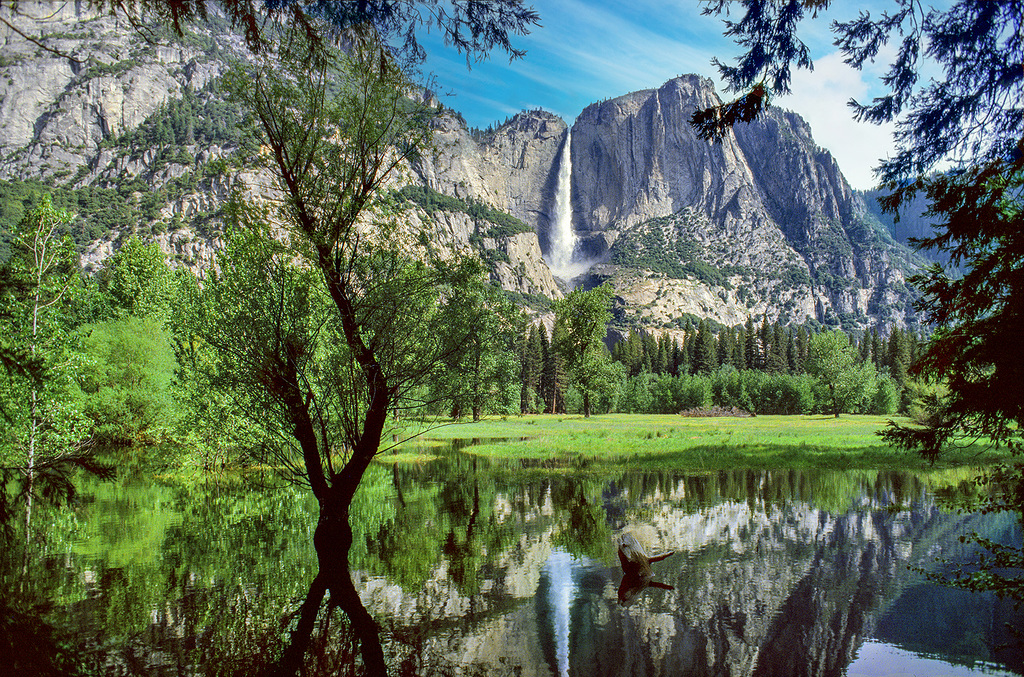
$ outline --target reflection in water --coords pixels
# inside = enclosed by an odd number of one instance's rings
[[[551,610],[555,648],[555,658],[558,675],[568,675],[569,663],[570,603],[576,598],[571,568],[572,556],[563,551],[555,550],[550,555],[542,570],[542,576],[546,576],[548,583],[548,600]]]
[[[654,574],[650,564],[666,559],[675,553],[670,551],[650,558],[644,548],[630,531],[619,536],[617,553],[623,572],[623,577],[618,590],[618,600],[620,604],[627,605],[633,601],[638,594],[648,587],[653,587],[668,590],[675,590],[674,586],[669,585],[653,580]]]
[[[394,673],[433,675],[808,675],[879,674],[871,653],[880,645],[901,652],[907,671],[930,676],[952,664],[977,667],[982,675],[1024,671],[1021,653],[1004,624],[1022,625],[1022,614],[995,597],[937,588],[907,566],[934,567],[935,556],[966,559],[959,535],[973,528],[1004,543],[1020,539],[1019,527],[1009,516],[948,514],[935,505],[933,486],[959,486],[957,473],[917,476],[893,472],[743,471],[703,474],[622,472],[611,476],[550,475],[490,466],[459,452],[435,463],[397,468],[372,467],[352,508],[354,530],[351,557],[356,594],[381,627],[381,649]],[[303,638],[306,674],[345,674],[358,668],[358,644],[344,615],[302,603],[324,597],[311,538],[317,507],[300,491],[216,485],[85,487],[89,503],[67,523],[51,522],[48,540],[38,541],[31,590],[17,597],[22,553],[0,552],[0,597],[7,606],[49,604],[41,629],[89,672],[116,674],[260,673]],[[632,533],[649,553],[676,552],[636,586],[617,561],[615,538]],[[618,603],[623,588],[630,604]]]

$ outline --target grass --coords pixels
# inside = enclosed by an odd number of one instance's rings
[[[517,461],[524,467],[569,468],[574,469],[609,468],[716,470],[744,468],[883,468],[924,469],[931,466],[915,454],[899,451],[885,444],[875,433],[885,427],[889,417],[845,415],[837,419],[831,416],[760,416],[753,418],[687,418],[674,415],[608,414],[584,418],[578,415],[534,415],[468,422],[430,428],[425,424],[410,423],[403,436],[424,430],[422,436],[401,444],[386,460],[401,462],[422,462],[438,451],[437,440],[478,440],[461,451],[495,460]],[[1006,457],[1003,453],[978,446],[967,450],[951,450],[938,461],[936,468],[989,464]]]

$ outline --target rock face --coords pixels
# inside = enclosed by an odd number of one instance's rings
[[[454,115],[438,126],[436,153],[414,168],[424,183],[441,192],[478,199],[506,210],[536,228],[542,250],[549,254],[560,158],[566,139],[571,137],[573,227],[579,239],[575,256],[595,264],[579,283],[587,285],[609,280],[618,292],[622,323],[656,328],[678,326],[685,316],[709,317],[729,326],[742,322],[750,315],[855,327],[914,325],[913,296],[904,279],[918,261],[868,214],[862,198],[851,190],[831,155],[814,143],[809,126],[795,113],[773,109],[759,121],[738,127],[718,144],[697,139],[687,121],[695,110],[720,102],[709,80],[690,75],[674,79],[657,89],[645,90],[586,107],[569,131],[564,121],[544,112],[520,113],[493,132],[473,136]]]
[[[688,122],[693,111],[719,102],[709,79],[683,75],[654,90],[638,92],[587,107],[573,126],[573,162],[577,228],[588,234],[589,254],[598,257],[606,244],[614,264],[615,242],[626,233],[649,237],[652,219],[685,214],[667,226],[660,223],[666,246],[691,242],[691,258],[723,272],[728,284],[712,284],[711,295],[728,297],[733,288],[747,289],[741,308],[724,297],[717,311],[684,302],[675,309],[733,324],[737,314],[764,314],[855,326],[913,323],[904,271],[894,255],[900,248],[882,232],[869,226],[863,202],[852,192],[829,153],[815,145],[808,125],[795,113],[773,109],[754,123],[739,126],[718,144],[698,140]],[[666,279],[651,282],[665,297],[680,284]],[[615,271],[604,271],[615,281]]]
[[[687,316],[707,317],[732,326],[752,315],[844,326],[913,326],[916,322],[905,277],[918,261],[889,234],[846,183],[832,157],[814,143],[809,127],[797,114],[775,110],[712,144],[697,139],[687,121],[695,109],[719,102],[710,80],[684,75],[656,88],[589,105],[572,125],[545,111],[523,112],[487,133],[468,129],[457,112],[446,112],[435,119],[433,146],[410,168],[405,178],[435,191],[507,212],[532,228],[534,232],[483,238],[481,228],[457,213],[410,218],[410,228],[434,227],[453,249],[469,247],[490,263],[492,279],[510,291],[529,296],[560,297],[566,281],[555,280],[543,259],[566,237],[551,238],[556,224],[556,191],[571,189],[558,179],[560,165],[571,160],[572,225],[577,237],[575,259],[591,268],[576,284],[610,283],[616,288],[619,324],[660,329],[680,326]],[[217,16],[183,40],[146,41],[123,20],[90,11],[84,3],[49,4],[21,2],[16,13],[3,6],[4,18],[45,46],[47,50],[0,26],[0,179],[16,182],[42,180],[63,191],[122,191],[76,202],[127,201],[132,215],[115,224],[106,218],[97,243],[81,242],[93,266],[117,246],[119,231],[132,228],[161,241],[181,265],[203,266],[211,261],[219,212],[234,186],[236,170],[226,172],[225,163],[246,168],[230,138],[178,132],[171,153],[164,143],[143,148],[123,142],[133,130],[146,129],[149,140],[164,132],[161,118],[176,101],[192,101],[174,110],[208,111],[210,102],[220,105],[219,120],[238,130],[238,119],[225,114],[214,85],[225,68],[224,53],[242,54],[241,40]]]
[[[547,234],[552,220],[558,157],[565,140],[568,127],[562,119],[543,110],[518,113],[508,122],[491,133],[474,138],[457,115],[447,115],[440,118],[436,126],[434,148],[414,169],[423,182],[432,189],[461,198],[471,197],[503,209],[535,228],[544,251],[548,248]]]
[[[132,30],[125,20],[96,11],[83,3],[20,2],[15,13],[5,6],[1,9],[5,19],[51,51],[29,41],[7,26],[0,26],[0,50],[3,54],[0,74],[0,178],[63,178],[97,157],[100,142],[135,128],[169,99],[179,96],[183,88],[199,89],[223,69],[224,64],[197,47],[180,44],[150,44]],[[235,42],[230,36],[222,36],[222,43]]]

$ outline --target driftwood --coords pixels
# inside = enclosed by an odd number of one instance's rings
[[[756,417],[756,413],[735,407],[728,407],[714,406],[709,408],[703,407],[696,408],[680,411],[679,415],[685,417],[698,417],[702,418],[709,417]]]
[[[672,551],[654,556],[649,556],[643,547],[632,534],[627,532],[620,537],[618,543],[618,555],[624,575],[618,591],[618,596],[620,603],[627,604],[641,592],[648,587],[673,590],[674,586],[669,585],[652,580],[653,572],[650,565],[654,562],[660,561],[675,553]]]

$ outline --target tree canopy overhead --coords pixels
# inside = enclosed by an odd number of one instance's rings
[[[314,41],[370,30],[381,43],[388,45],[393,57],[408,63],[421,62],[426,54],[419,35],[422,30],[436,30],[443,36],[445,44],[465,54],[468,62],[482,60],[494,49],[502,50],[512,59],[523,57],[525,51],[512,45],[512,36],[525,34],[540,22],[538,13],[519,0],[355,0],[342,2],[334,0],[218,0],[215,4],[209,0],[87,0],[87,4],[96,10],[125,16],[144,35],[152,34],[146,25],[152,21],[171,28],[181,36],[192,22],[207,20],[209,11],[224,11],[236,29],[241,30],[251,52],[260,53],[271,43],[267,35],[283,24],[301,28]],[[52,49],[20,31],[1,15],[0,22],[46,50]],[[18,0],[7,0],[3,3],[13,12],[18,12]]]
[[[893,42],[898,51],[881,83],[888,92],[868,103],[849,101],[856,118],[876,123],[896,121],[897,154],[881,163],[876,172],[881,182],[895,189],[934,169],[943,160],[960,168],[981,162],[1012,158],[1021,154],[1021,127],[1024,120],[1024,4],[1013,0],[958,0],[945,10],[926,7],[917,0],[892,0],[893,9],[873,18],[866,10],[850,22],[832,22],[831,29],[845,62],[858,69],[880,57],[882,48]],[[814,68],[808,49],[796,32],[802,20],[815,17],[832,5],[829,0],[706,0],[703,14],[729,16],[738,3],[743,7],[739,20],[725,19],[726,31],[745,51],[733,65],[714,60],[730,91],[743,94],[735,100],[695,113],[691,121],[704,139],[719,139],[737,122],[752,120],[767,107],[771,95],[789,94],[792,68]],[[942,76],[924,77],[929,67],[938,67]]]

